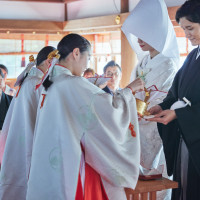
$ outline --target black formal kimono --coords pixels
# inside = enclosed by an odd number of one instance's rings
[[[184,163],[184,165],[188,165],[187,182],[187,188],[186,192],[187,200],[200,200],[200,56],[196,60],[197,53],[197,49],[194,49],[188,56],[181,69],[177,73],[171,88],[167,96],[164,100],[160,105],[163,110],[170,109],[172,104],[179,100],[183,100],[183,97],[185,97],[191,102],[191,106],[187,106],[183,108],[175,109],[177,119],[172,121],[168,125],[158,124],[158,129],[163,142],[164,150],[167,166],[168,174],[169,176],[173,175],[175,181],[179,181],[179,189],[173,190],[172,196],[172,200],[180,200],[181,189],[180,186],[180,175],[176,172],[180,171],[179,167],[179,162],[178,158],[180,139],[182,139],[185,143],[189,154],[188,163]]]
[[[107,93],[111,94],[112,96],[113,94],[110,89],[106,86],[106,87],[101,90],[103,90]]]
[[[2,92],[0,104],[0,130],[2,130],[2,125],[3,127],[4,120],[6,116],[6,114],[12,99],[12,96],[8,95],[7,95],[3,92]]]

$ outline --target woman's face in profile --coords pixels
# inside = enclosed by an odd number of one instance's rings
[[[180,18],[180,19],[179,23],[182,29],[184,30],[186,38],[188,38],[193,46],[200,45],[200,23],[195,23],[191,22],[184,17]]]
[[[145,51],[151,51],[155,49],[148,44],[139,38],[138,39],[138,43],[142,50]]]
[[[88,51],[86,51],[82,53],[79,52],[79,55],[77,59],[76,60],[76,66],[74,68],[73,75],[80,76],[81,76],[83,72],[87,69],[88,63],[90,59],[90,52]]]

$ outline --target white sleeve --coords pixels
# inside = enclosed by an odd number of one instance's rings
[[[135,188],[138,178],[139,173],[140,153],[140,146],[138,126],[138,120],[137,115],[135,98],[134,98],[130,89],[124,89],[117,92],[113,97],[109,94],[98,94],[94,97],[91,110],[93,118],[91,122],[95,125],[95,128],[90,128],[85,131],[84,139],[85,147],[85,159],[87,163],[91,166],[107,181],[111,184],[120,187],[124,187]],[[135,136],[129,128],[130,123],[134,126]]]

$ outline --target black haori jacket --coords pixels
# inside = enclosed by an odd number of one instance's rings
[[[195,200],[200,199],[200,133],[200,56],[196,60],[197,50],[198,49],[194,49],[188,56],[182,67],[178,72],[175,77],[174,81],[170,90],[169,91],[167,96],[164,100],[160,105],[163,110],[170,109],[171,105],[175,102],[179,100],[183,100],[183,97],[185,97],[191,102],[191,106],[187,106],[179,109],[175,109],[177,119],[173,121],[167,125],[159,124],[158,122],[158,127],[159,133],[162,139],[163,143],[167,166],[168,175],[173,175],[175,181],[179,181],[177,177],[177,161],[180,138],[182,137],[188,149],[189,153],[189,162],[184,164],[187,165],[188,163],[187,196],[187,200]],[[181,191],[180,188],[173,192],[172,198],[173,200],[178,199]]]

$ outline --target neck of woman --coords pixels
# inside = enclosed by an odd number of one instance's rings
[[[40,65],[36,67],[45,74],[47,71],[47,67],[44,66],[44,65]]]
[[[154,50],[149,51],[151,59],[155,57],[155,56],[159,54],[159,52],[158,51],[154,49]]]
[[[73,73],[73,68],[74,70],[73,65],[70,61],[71,60],[65,61],[67,60],[63,60],[59,61],[58,65],[59,64],[71,71],[72,75]]]

